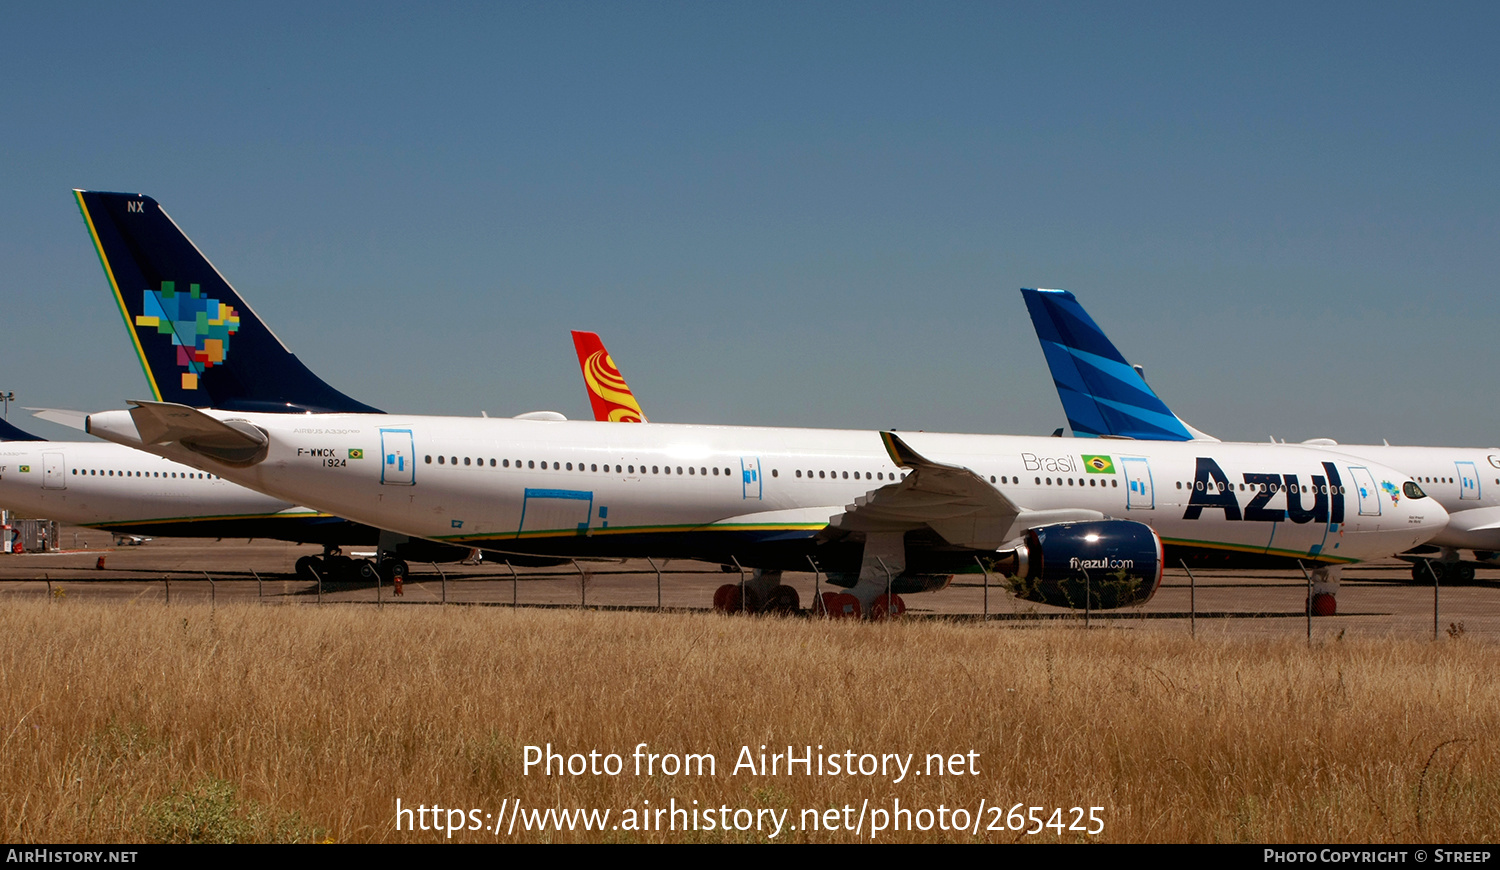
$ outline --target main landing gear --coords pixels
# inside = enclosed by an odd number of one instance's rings
[[[1472,564],[1461,562],[1446,562],[1440,559],[1421,559],[1412,563],[1412,580],[1417,583],[1430,584],[1434,581],[1434,573],[1438,583],[1446,585],[1462,585],[1471,584],[1475,578],[1475,568]]]
[[[716,611],[733,614],[740,613],[790,615],[800,612],[800,596],[795,588],[781,583],[782,572],[756,569],[751,577],[742,584],[732,583],[721,585],[714,594],[713,605]]]
[[[892,576],[901,574],[904,562],[904,546],[899,535],[887,536],[872,534],[867,538],[864,561],[859,578],[852,588],[841,592],[825,591],[813,605],[813,614],[835,619],[862,619],[882,620],[901,616],[906,610],[904,599],[890,591]],[[780,571],[757,569],[745,583],[725,583],[714,594],[714,610],[726,613],[759,613],[788,615],[800,612],[800,597],[795,588],[782,584]]]
[[[404,581],[410,569],[404,560],[388,556],[378,563],[364,559],[355,559],[342,555],[341,549],[335,546],[326,547],[323,556],[305,556],[297,560],[295,567],[297,575],[308,582],[316,582],[320,579],[326,582],[341,583],[373,583],[379,580],[393,583],[399,579]]]

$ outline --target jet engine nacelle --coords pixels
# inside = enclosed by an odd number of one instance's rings
[[[1016,548],[1007,582],[1016,597],[1041,603],[1074,608],[1108,609],[1146,603],[1159,587],[1163,574],[1163,548],[1160,538],[1150,526],[1135,521],[1107,520],[1103,521],[1049,525],[1027,530],[1024,543]]]

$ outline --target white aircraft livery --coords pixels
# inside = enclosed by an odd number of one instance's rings
[[[1081,436],[1126,436],[1144,440],[1217,441],[1183,422],[1156,396],[1139,371],[1133,368],[1071,293],[1059,290],[1022,289],[1023,294],[1073,432]],[[1413,567],[1413,579],[1430,582],[1435,575],[1462,582],[1473,580],[1473,565],[1456,561],[1459,549],[1473,550],[1479,563],[1500,563],[1500,449],[1374,445],[1341,445],[1327,439],[1314,439],[1302,443],[1403,470],[1449,513],[1449,522],[1426,543],[1443,550],[1443,560],[1418,560]],[[1282,481],[1266,481],[1277,487]]]
[[[39,439],[6,423],[0,423],[0,506],[28,516],[43,517],[123,535],[231,538],[266,538],[322,545],[324,554],[299,560],[298,572],[309,578],[340,579],[373,578],[375,565],[343,556],[339,546],[380,544],[379,530],[256,492],[201,470],[107,442],[64,442]],[[418,541],[388,540],[393,553],[386,566],[387,574],[407,572],[404,558],[439,560],[459,558],[470,551]]]
[[[760,569],[763,583],[750,594],[772,600],[785,594],[776,573],[814,566],[853,591],[836,605],[850,611],[900,609],[895,593],[940,587],[978,559],[1013,577],[1019,595],[1050,603],[1106,606],[1142,602],[1157,588],[1165,559],[1227,553],[1243,563],[1331,566],[1389,555],[1424,541],[1447,522],[1447,514],[1409,478],[1378,464],[1303,446],[1155,442],[1081,442],[1037,437],[738,427],[382,415],[341,409],[337,393],[300,404],[305,414],[264,413],[255,398],[232,410],[194,394],[202,389],[226,392],[269,335],[242,300],[148,196],[80,192],[80,203],[157,399],[88,416],[88,430],[98,436],[189,464],[271,495],[417,538],[547,556],[647,556],[693,558]],[[1273,475],[1287,486],[1272,492],[1249,485]],[[1290,522],[1269,522],[1271,500],[1279,501]],[[242,331],[258,337],[243,358],[237,340]]]

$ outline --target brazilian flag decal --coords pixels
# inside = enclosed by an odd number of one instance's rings
[[[363,449],[350,448],[348,451],[348,459],[363,459]]]
[[[1094,474],[1112,474],[1115,470],[1111,457],[1104,455],[1083,455],[1082,458],[1087,473]]]

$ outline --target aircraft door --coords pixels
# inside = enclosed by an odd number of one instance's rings
[[[1145,457],[1123,457],[1121,462],[1127,485],[1127,510],[1154,510],[1154,489],[1148,461]]]
[[[410,486],[415,484],[415,474],[414,451],[412,429],[385,429],[380,429],[382,465],[380,482],[384,485],[399,485]]]
[[[1364,467],[1350,467],[1349,471],[1354,482],[1358,500],[1360,516],[1381,516],[1380,493],[1369,470]]]
[[[65,455],[60,452],[49,452],[43,454],[43,463],[44,469],[43,488],[57,490],[66,489],[66,468]]]
[[[742,489],[742,497],[747,500],[761,500],[763,496],[763,481],[761,475],[760,461],[758,457],[741,457]]]
[[[1480,483],[1478,473],[1474,463],[1466,461],[1460,461],[1455,463],[1460,484],[1460,500],[1478,500],[1480,496]]]

